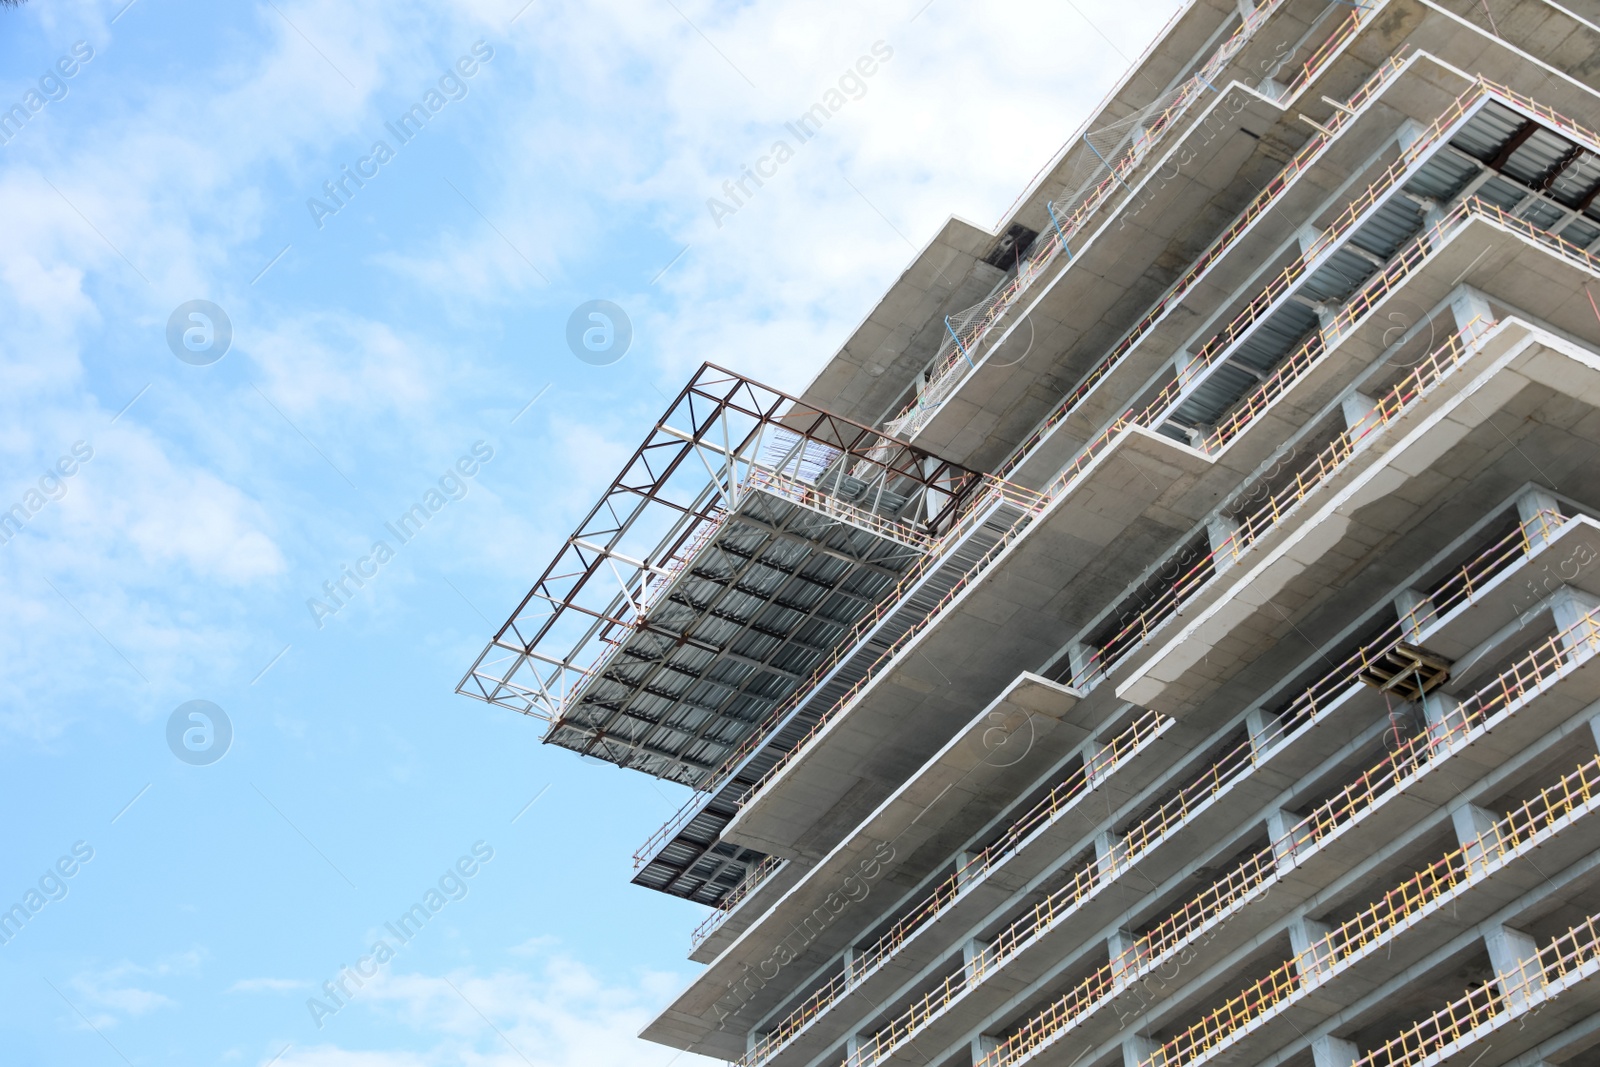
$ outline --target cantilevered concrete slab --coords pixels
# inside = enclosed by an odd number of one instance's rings
[[[747,803],[725,831],[725,838],[780,856],[818,858],[933,754],[980,707],[1029,664],[1047,660],[1101,598],[1165,549],[1199,514],[1193,483],[1214,466],[1205,456],[1137,428],[1126,433],[1090,466],[1073,490],[1057,498],[966,587],[949,600],[931,625],[918,634]]]
[[[1560,461],[1576,442],[1594,439],[1588,427],[1600,427],[1600,359],[1552,334],[1508,321],[1499,328],[1507,342],[1522,334],[1508,351],[1489,349],[1468,361],[1458,385],[1415,413],[1416,430],[1373,441],[1374,461],[1334,492],[1278,543],[1263,545],[1263,556],[1230,581],[1230,595],[1197,612],[1188,624],[1168,638],[1140,670],[1117,688],[1120,696],[1180,718],[1219,685],[1229,672],[1216,664],[1251,662],[1264,642],[1281,640],[1286,618],[1293,620],[1324,590],[1381,545],[1391,556],[1408,554],[1393,542],[1406,528],[1393,520],[1396,507],[1423,517],[1435,513],[1445,498],[1482,497],[1490,488],[1509,490],[1542,459],[1553,476],[1596,482],[1596,472],[1575,471]],[[1424,560],[1439,542],[1415,536],[1410,542]],[[1514,421],[1525,423],[1514,442],[1503,428]]]
[[[728,946],[661,1017],[644,1030],[645,1038],[690,1041],[704,1054],[729,1054],[717,1032],[729,1005],[715,1006],[750,969],[766,966],[781,944],[793,956],[782,965],[803,972],[817,967],[851,942],[876,910],[858,906],[870,895],[889,900],[915,886],[953,850],[1013,801],[1016,780],[1035,780],[1085,740],[1087,729],[1073,722],[1077,692],[1026,672],[1014,680],[887,800]],[[757,991],[738,1007],[744,1025],[753,1025],[779,1003]]]

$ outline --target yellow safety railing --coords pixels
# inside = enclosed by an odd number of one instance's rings
[[[1383,63],[1360,89],[1346,102],[1346,110],[1336,112],[1325,127],[1328,132],[1315,134],[1253,200],[1227,230],[1193,262],[1189,270],[1160,297],[1140,322],[1128,331],[1112,350],[1004,461],[995,473],[1007,477],[1057,424],[1076,409],[1079,403],[1165,316],[1260,217],[1273,207],[1278,197],[1304,173],[1338,133],[1405,65],[1405,57],[1398,55]]]
[[[1210,1052],[1226,1044],[1242,1028],[1272,1015],[1279,1007],[1300,999],[1357,960],[1388,942],[1409,922],[1440,908],[1461,892],[1546,841],[1574,818],[1591,810],[1600,794],[1600,760],[1590,760],[1515,809],[1473,840],[1423,868],[1369,907],[1338,926],[1166,1043],[1144,1061],[1142,1067],[1182,1067],[1200,1062]],[[1010,1060],[997,1060],[982,1067],[996,1067]]]
[[[1507,973],[1497,973],[1494,982],[1477,987],[1358,1060],[1353,1067],[1411,1067],[1453,1048],[1465,1047],[1500,1026],[1553,998],[1600,970],[1600,914],[1593,914],[1541,948],[1536,956]]]
[[[737,1067],[757,1067],[772,1057],[846,993],[862,984],[915,935],[947,911],[953,903],[1019,851],[1039,831],[1054,822],[1075,801],[1104,782],[1110,774],[1172,726],[1172,720],[1155,712],[1146,712],[1094,754],[1093,759],[1077,768],[1012,823],[999,839],[958,865],[957,870],[942,881],[915,907],[870,944],[859,949],[850,965],[837,971],[806,1000],[768,1032],[737,1062]]]
[[[1163,404],[1173,399],[1299,280],[1322,254],[1343,237],[1376,202],[1408,176],[1411,169],[1482,100],[1492,95],[1532,112],[1568,137],[1590,143],[1600,153],[1600,136],[1559,113],[1487,79],[1478,79],[1404,149],[1393,163],[1335,218],[1326,230],[1237,314],[1234,320],[1202,348],[1156,402]],[[1199,276],[1192,270],[1161,298],[1153,309],[1003,463],[997,472],[1004,477],[1016,468],[1054,426],[1074,411],[1085,396],[1141,340],[1149,328]],[[1373,88],[1364,87],[1346,106],[1354,113],[1366,99],[1404,64],[1391,61],[1395,66],[1379,67]],[[1236,424],[1224,423],[1212,437],[1215,445],[1224,443],[1255,415],[1255,410],[1236,411]],[[1319,136],[1308,142],[1290,164],[1298,175],[1328,140]],[[1252,220],[1269,207],[1283,187],[1269,185],[1244,213]],[[1246,226],[1235,225],[1201,257],[1208,266]],[[1270,379],[1257,388],[1257,394],[1268,394],[1245,404],[1265,407],[1287,381]],[[1314,359],[1323,338],[1315,335],[1300,356],[1301,362]],[[1352,116],[1341,112],[1330,119],[1329,133],[1336,133]],[[1305,369],[1289,363],[1281,370],[1292,379]]]
[[[769,856],[749,870],[739,883],[691,933],[692,946],[697,947],[718,928],[748,896],[765,883],[785,863],[779,856]]]
[[[939,537],[884,597],[852,625],[827,657],[813,667],[808,677],[753,730],[736,749],[723,759],[717,772],[704,782],[676,814],[633,854],[635,870],[649,862],[655,852],[693,819],[707,802],[707,794],[719,789],[747,757],[767,740],[767,729],[804,700],[830,671],[851,654],[866,634],[899,605],[906,592],[944,557],[946,548],[965,537],[973,528],[988,519],[991,508],[1004,503],[1022,510],[995,546],[970,569],[951,593],[964,588],[1001,547],[1009,543],[1043,505],[1043,497],[1034,491],[985,474],[981,488],[970,495],[950,529]],[[949,599],[948,595],[905,636],[869,666],[865,679],[834,704],[814,728],[788,755],[796,754],[820,728],[827,716],[843,706],[903,642],[926,626]]]
[[[1285,0],[1270,0],[1251,11],[1239,28],[1179,90],[1172,101],[1148,123],[1102,179],[1066,218],[1058,221],[1037,240],[1035,249],[1003,291],[990,298],[988,311],[953,336],[955,343],[938,366],[932,369],[925,388],[885,425],[891,434],[915,434],[954,390],[955,382],[976,366],[973,356],[982,340],[1016,303],[1021,296],[1120,189],[1131,193],[1126,180],[1193,104],[1209,90],[1227,64]],[[1291,99],[1322,71],[1345,43],[1385,5],[1381,1],[1356,7],[1298,71],[1283,99]],[[1341,113],[1329,121],[1340,126],[1346,117]]]
[[[851,652],[865,634],[900,603],[903,593],[944,555],[944,547],[965,534],[988,506],[1002,499],[1026,509],[998,541],[931,610],[875,660],[861,680],[823,712],[811,730],[743,795],[751,796],[790,764],[812,740],[911,639],[922,632],[1023,529],[1032,516],[1073,488],[1084,471],[1127,427],[1155,425],[1187,385],[1228,348],[1271,302],[1288,290],[1292,264],[1225,329],[1197,353],[1182,373],[1137,416],[1130,413],[1111,422],[1040,494],[989,475],[984,490],[974,494],[956,523],[873,610],[863,617],[795,692],[765,720],[774,723],[807,696],[819,681]],[[1599,257],[1473,196],[1417,236],[1341,308],[1325,329],[1306,343],[1304,358],[1289,361],[1296,375],[1321,351],[1322,337],[1341,337],[1419,266],[1459,226],[1473,217],[1486,218],[1520,233],[1585,268],[1600,272]],[[1461,96],[1406,150],[1381,178],[1344,210],[1337,222],[1297,262],[1303,266],[1325,249],[1378,199],[1378,187],[1393,181],[1485,92],[1500,94],[1501,88],[1482,81]],[[635,866],[641,866],[700,811],[705,799],[695,795],[676,816],[635,853]],[[766,738],[766,729],[754,730],[701,789],[714,791]],[[1574,138],[1589,138],[1589,132],[1546,108],[1540,115]],[[1101,652],[1091,656],[1089,675],[1103,674],[1106,667]],[[1187,589],[1197,588],[1208,574],[1185,576]],[[1265,405],[1249,407],[1250,412],[1235,429],[1249,423]]]
[[[1287,864],[1301,864],[1337,831],[1364,818],[1379,802],[1409,786],[1438,763],[1476,740],[1510,713],[1516,703],[1531,698],[1600,651],[1600,608],[1541,642],[1499,676],[1469,696],[1426,731],[1404,742],[1279,838],[1245,860],[1141,938],[1117,960],[1128,973],[1146,970],[1246,901],[1279,876]],[[910,1005],[844,1060],[846,1067],[872,1065],[969,990],[976,987],[1028,945],[1053,928],[1086,897],[1141,858],[1130,851],[1115,849],[1106,862],[1081,869],[1068,883],[1006,927],[962,969]],[[1049,1035],[1030,1030],[1040,1042]]]
[[[1154,632],[1216,575],[1218,561],[1238,562],[1257,540],[1298,508],[1357,452],[1357,447],[1419,402],[1476,348],[1495,322],[1475,319],[1429,354],[1407,377],[1382,396],[1368,415],[1338,435],[1286,484],[1255,509],[1242,515],[1231,533],[1174,580],[1172,584],[1087,657],[1084,670],[1092,677],[1108,672],[1123,656],[1148,642]]]

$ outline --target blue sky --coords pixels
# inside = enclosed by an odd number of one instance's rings
[[[324,1065],[536,1064],[540,1067],[695,1064],[631,1036],[695,971],[683,956],[704,909],[629,886],[631,851],[681,804],[683,790],[539,745],[540,724],[452,694],[466,667],[695,366],[708,359],[793,390],[804,385],[950,213],[991,226],[1166,19],[1175,4],[836,2],[274,0],[269,3],[38,0],[0,14],[0,110],[16,107],[0,148],[0,507],[25,518],[0,547],[5,613],[0,659],[0,794],[10,815],[0,849],[0,906],[38,904],[0,950],[0,1046],[14,1063]],[[708,206],[808,108],[835,89],[847,98],[834,119],[730,214]],[[315,1019],[309,1005],[440,880],[440,909],[357,989]],[[578,359],[565,343],[568,316],[588,300],[614,301],[633,324],[629,351],[605,367]],[[225,756],[205,766],[179,761],[166,740],[174,709],[196,699],[221,707],[233,731]],[[221,307],[233,334],[223,354],[196,319],[190,360],[168,347],[168,319],[190,300]],[[434,490],[439,510],[404,544],[385,527]],[[868,78],[840,81],[879,42],[892,53]],[[428,121],[404,141],[388,128],[416,104]],[[370,576],[328,599],[347,566]]]

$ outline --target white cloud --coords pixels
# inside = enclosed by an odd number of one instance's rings
[[[438,976],[379,972],[346,1008],[375,1014],[402,1049],[353,1048],[332,1038],[343,1021],[342,1013],[325,1021],[326,1044],[296,1045],[278,1062],[284,1067],[441,1067],[469,1062],[495,1067],[646,1067],[671,1063],[676,1067],[705,1067],[718,1062],[645,1042],[633,1035],[651,1019],[677,983],[672,976],[646,973],[627,985],[607,982],[587,968],[563,956],[546,954],[539,977],[508,969],[481,975],[466,970]],[[417,1050],[422,1043],[398,1040],[400,1030],[409,1030],[427,1039],[424,1051]]]
[[[260,992],[283,993],[312,988],[310,983],[302,980],[261,977],[236,981],[225,990],[230,993],[256,993]]]
[[[151,965],[140,965],[126,960],[110,966],[76,973],[69,982],[75,1004],[93,1026],[104,1029],[145,1015],[158,1009],[175,1007],[177,1002],[164,994],[141,986],[180,976],[190,976],[197,972],[201,961],[200,953],[189,951],[164,958]]]

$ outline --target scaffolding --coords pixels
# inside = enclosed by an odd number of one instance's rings
[[[952,525],[980,476],[967,469],[708,362],[693,376],[463,678],[456,691],[551,723],[544,741],[690,785],[700,785],[873,607]]]

